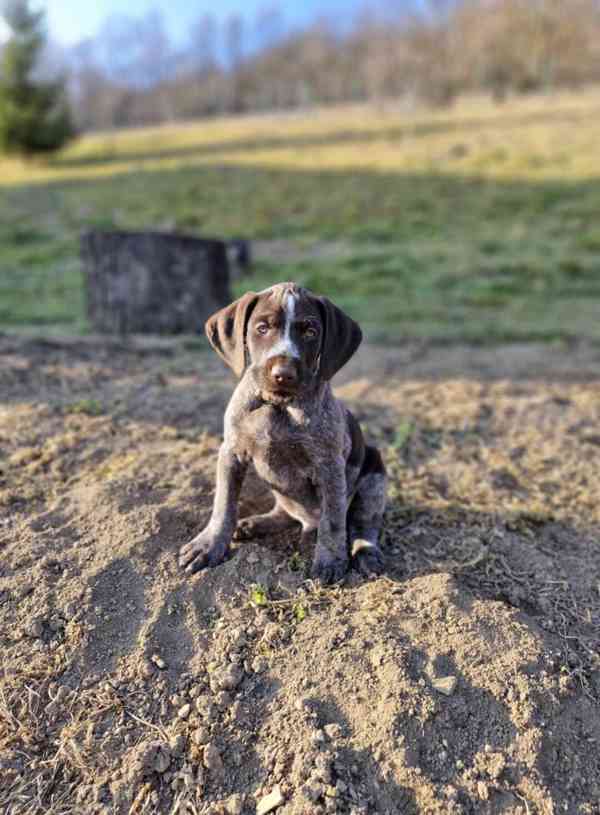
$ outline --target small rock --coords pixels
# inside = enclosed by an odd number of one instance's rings
[[[191,706],[188,702],[179,709],[177,714],[178,718],[183,719],[183,720],[187,719],[191,711]]]
[[[44,628],[44,621],[41,617],[33,620],[26,630],[26,633],[30,636],[34,638],[38,638],[42,636]]]
[[[477,792],[479,796],[482,800],[487,801],[489,797],[489,792],[487,784],[482,781],[477,782]]]
[[[303,786],[302,791],[306,798],[307,798],[314,803],[320,799],[323,796],[324,788],[322,784],[316,781],[309,781]]]
[[[434,678],[431,681],[433,687],[439,692],[447,696],[452,695],[457,685],[457,678],[454,676],[448,676],[444,677]]]
[[[222,710],[230,706],[232,701],[231,695],[226,691],[221,691],[216,695],[215,700],[217,707]]]
[[[244,632],[240,629],[236,629],[231,632],[231,636],[230,647],[233,652],[239,651],[244,648],[247,644],[247,640]]]
[[[203,762],[205,767],[214,773],[219,774],[223,771],[223,764],[221,756],[217,747],[213,743],[209,743],[205,746],[204,751]]]
[[[324,726],[323,729],[328,738],[332,740],[336,739],[341,738],[342,734],[342,729],[340,725],[336,723],[331,723]]]
[[[506,758],[500,753],[491,753],[488,760],[487,773],[493,780],[497,780],[502,774],[506,766]]]
[[[151,661],[161,670],[165,670],[167,667],[167,665],[160,655],[156,654],[152,654]]]
[[[252,670],[256,673],[262,673],[267,670],[268,666],[268,662],[265,657],[259,656],[254,659],[252,663]]]
[[[231,707],[229,711],[229,715],[231,720],[241,720],[243,717],[243,708],[239,701],[236,701]]]
[[[323,745],[325,741],[325,732],[321,729],[317,729],[313,734],[312,739],[313,737],[313,743],[317,746]]]
[[[261,636],[261,641],[270,644],[274,643],[280,637],[281,633],[281,628],[278,624],[273,622],[269,622],[264,628],[262,638]]]
[[[217,683],[221,689],[228,690],[232,690],[236,689],[243,679],[243,672],[236,664],[230,664],[216,676]]]
[[[332,780],[332,761],[330,756],[320,754],[316,756],[314,763],[313,776],[314,776],[322,780],[327,785],[331,784]]]
[[[168,746],[158,741],[142,742],[135,750],[129,765],[128,773],[131,780],[141,777],[148,777],[154,772],[161,774],[165,772],[170,765],[170,751]]]
[[[279,785],[277,785],[273,788],[272,792],[265,796],[258,802],[256,810],[256,815],[266,815],[274,810],[282,804],[285,800]]]
[[[186,739],[183,734],[177,734],[170,739],[169,744],[170,749],[173,755],[177,756],[182,755],[185,749]]]
[[[210,733],[207,727],[201,726],[194,730],[191,736],[193,742],[199,746],[208,743],[210,737]]]
[[[168,751],[163,748],[157,750],[154,764],[154,768],[156,772],[160,774],[166,771],[170,765],[170,757]]]
[[[458,795],[458,791],[455,787],[451,785],[447,785],[444,789],[444,796],[449,799],[453,801],[457,799]]]
[[[200,727],[197,727],[192,734],[192,741],[196,744],[200,745],[203,744],[207,744],[210,737],[210,733],[208,727],[204,727],[204,725],[200,725]]]
[[[195,699],[195,707],[200,716],[209,722],[214,720],[217,716],[217,709],[208,695],[204,694]]]
[[[146,679],[150,679],[154,675],[155,671],[155,666],[149,661],[144,660],[141,664],[139,670],[142,677]]]
[[[242,796],[238,794],[234,794],[227,799],[224,804],[224,808],[227,815],[241,815],[243,808],[243,800]]]

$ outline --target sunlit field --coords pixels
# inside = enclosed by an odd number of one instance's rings
[[[371,339],[456,338],[485,342],[507,339],[559,340],[573,336],[600,337],[600,91],[571,95],[523,98],[499,105],[480,99],[465,100],[449,110],[431,112],[390,105],[382,109],[362,107],[298,114],[227,119],[134,131],[89,135],[46,164],[0,160],[0,327],[6,330],[85,331],[83,286],[78,255],[79,232],[88,228],[175,229],[199,235],[250,238],[257,240],[254,276],[235,282],[237,291],[291,278],[331,296],[358,317]]]

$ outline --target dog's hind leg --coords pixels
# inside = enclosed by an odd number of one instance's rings
[[[239,520],[233,539],[240,541],[263,537],[297,527],[299,523],[285,511],[277,500],[271,512],[252,516]]]
[[[352,566],[364,575],[379,573],[383,566],[383,555],[379,544],[379,540],[385,507],[387,479],[385,468],[379,451],[375,447],[365,446],[365,457],[354,495],[348,510],[347,523],[349,546]]]

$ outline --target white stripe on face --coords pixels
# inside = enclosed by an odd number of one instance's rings
[[[286,298],[284,307],[285,313],[285,318],[283,336],[276,345],[272,347],[266,358],[271,358],[275,356],[286,356],[295,359],[300,359],[300,353],[297,347],[291,338],[291,328],[295,314],[296,297],[293,293],[288,293]]]

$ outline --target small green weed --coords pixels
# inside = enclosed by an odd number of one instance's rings
[[[293,607],[293,614],[296,621],[298,623],[302,622],[307,616],[307,611],[305,607],[302,603],[296,603]]]
[[[391,447],[398,451],[402,449],[409,440],[414,430],[413,424],[408,420],[403,420],[396,430],[395,434],[391,443]]]
[[[105,411],[102,405],[97,399],[87,398],[65,406],[62,411],[66,414],[84,414],[90,416],[99,416]]]
[[[267,590],[262,584],[256,584],[251,587],[250,594],[250,604],[255,607],[265,607],[268,603],[268,594]]]

